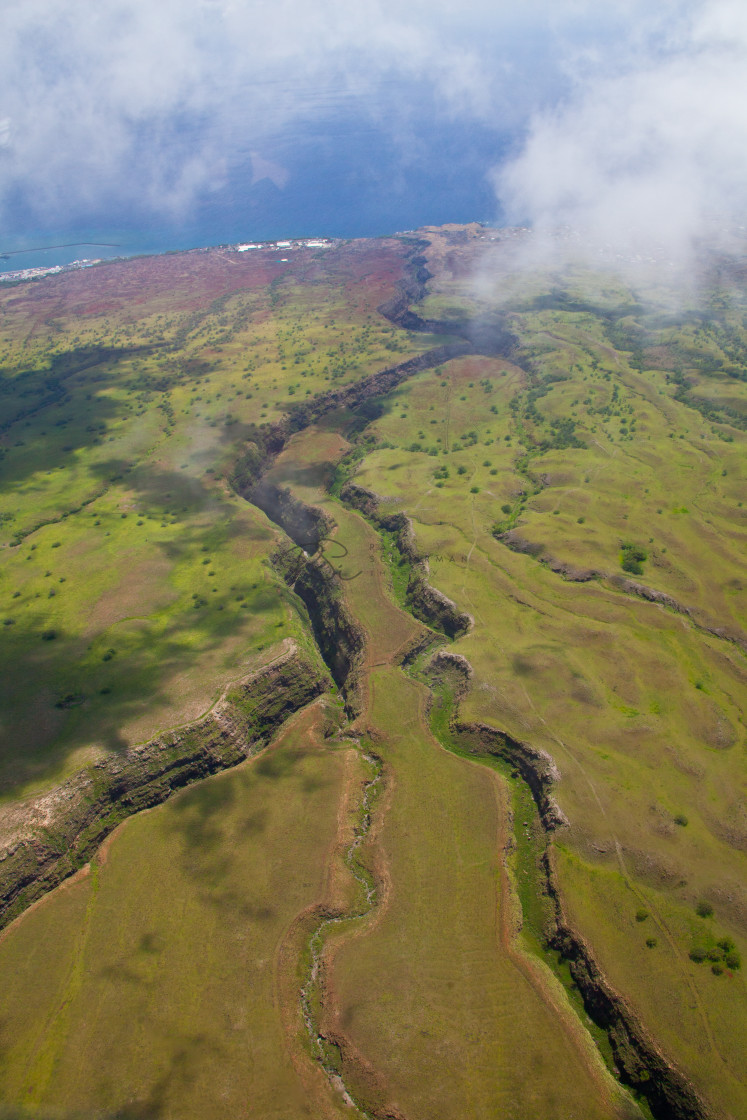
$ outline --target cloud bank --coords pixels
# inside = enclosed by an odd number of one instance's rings
[[[573,231],[569,240],[554,243],[584,249],[591,255],[622,262],[640,259],[686,267],[706,242],[716,248],[729,248],[737,226],[744,223],[747,196],[747,9],[732,0],[710,0],[706,3],[672,3],[636,21],[634,33],[602,52],[568,54],[569,91],[560,103],[532,116],[520,154],[495,172],[496,189],[511,222],[532,225],[544,252],[557,231]]]

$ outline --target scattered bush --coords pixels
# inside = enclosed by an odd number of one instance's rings
[[[714,912],[713,907],[708,901],[700,900],[696,906],[696,912],[700,918],[708,918],[712,917]]]

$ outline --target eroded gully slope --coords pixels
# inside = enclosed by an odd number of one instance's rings
[[[549,971],[521,951],[516,940],[515,909],[503,859],[509,831],[506,787],[494,771],[446,752],[428,728],[428,689],[406,676],[398,665],[407,652],[433,636],[391,601],[376,531],[356,512],[328,499],[323,481],[345,446],[336,431],[308,429],[292,438],[265,478],[265,485],[282,492],[289,487],[295,506],[285,501],[276,515],[295,536],[301,507],[317,507],[316,520],[338,549],[326,548],[338,570],[336,595],[366,636],[364,650],[357,667],[352,729],[383,763],[385,791],[378,803],[363,855],[376,883],[376,898],[367,916],[329,926],[321,958],[320,1001],[317,1026],[330,1065],[364,1115],[379,1117],[476,1117],[541,1115],[549,1120],[574,1114],[604,1117],[638,1114],[606,1072],[590,1040]],[[318,553],[311,564],[331,569],[331,562]]]

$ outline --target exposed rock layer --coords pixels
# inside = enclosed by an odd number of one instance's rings
[[[349,481],[341,490],[341,498],[362,513],[378,527],[392,533],[398,550],[410,568],[406,596],[406,605],[420,621],[453,639],[467,632],[474,625],[471,616],[460,610],[453,601],[428,582],[429,571],[427,559],[417,551],[411,520],[404,513],[388,513],[382,509],[377,494]]]
[[[211,774],[235,765],[264,747],[285,720],[328,688],[329,681],[311,660],[292,643],[282,656],[231,688],[209,714],[180,731],[169,733],[118,756],[108,757],[77,774],[55,790],[23,806],[23,824],[0,852],[0,927],[5,926],[24,909],[85,864],[108,834],[125,818],[166,800],[174,791]]]

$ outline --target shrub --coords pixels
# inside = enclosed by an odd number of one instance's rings
[[[639,575],[643,575],[643,568],[641,563],[628,556],[623,555],[621,562],[621,566],[623,570],[631,574]]]
[[[674,823],[679,826],[683,827],[687,826],[688,822],[688,818],[683,814],[677,814],[674,818]]]
[[[646,939],[646,944],[648,948],[655,948],[657,945],[657,939],[654,937],[650,937]]]
[[[502,513],[506,514],[510,514],[511,510],[511,506],[509,504],[505,503],[501,506]]]
[[[714,912],[713,907],[709,902],[702,900],[696,906],[696,912],[700,918],[708,918],[712,917]]]
[[[695,947],[690,950],[689,955],[690,959],[696,963],[702,963],[706,957],[706,953],[705,949],[699,947]]]
[[[649,912],[644,908],[639,908],[636,912],[635,917],[637,922],[642,922],[646,920],[649,916]]]
[[[632,574],[643,575],[643,562],[648,559],[648,555],[645,549],[630,542],[623,542],[621,549],[621,558],[620,560],[622,569]]]
[[[736,970],[741,968],[741,957],[737,950],[733,950],[725,954],[724,958],[724,962],[729,969]]]
[[[735,949],[735,945],[731,938],[726,938],[721,939],[717,943],[718,947],[725,953],[729,953]]]
[[[715,962],[711,967],[711,970],[714,975],[720,975],[723,973],[724,969],[723,965],[719,962]]]

